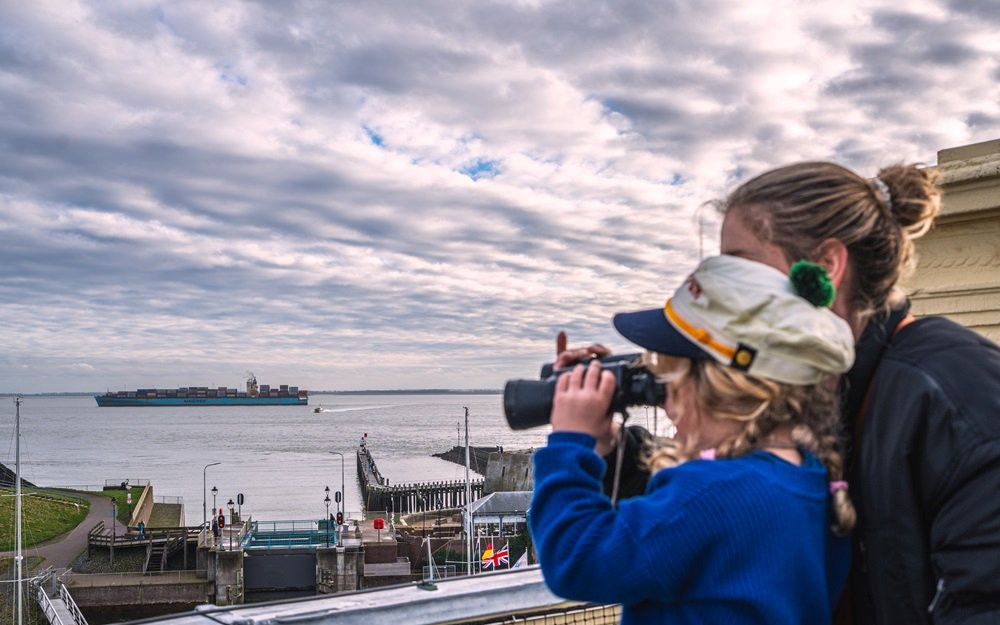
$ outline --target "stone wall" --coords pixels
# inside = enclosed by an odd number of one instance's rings
[[[490,453],[484,484],[484,494],[502,491],[533,491],[533,477],[531,457],[531,452],[519,452],[497,453]]]
[[[140,521],[147,525],[149,524],[149,520],[154,506],[153,488],[151,484],[147,484],[143,489],[139,496],[128,526],[133,527],[137,526]]]
[[[938,168],[942,175],[944,193],[942,211],[933,229],[916,243],[918,255],[917,269],[907,285],[916,315],[943,315],[982,334],[995,341],[1000,341],[1000,139],[960,147],[942,150],[938,154]]]

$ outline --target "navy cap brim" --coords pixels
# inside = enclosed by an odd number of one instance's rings
[[[703,358],[709,356],[706,352],[687,338],[669,323],[662,308],[616,314],[613,319],[613,325],[620,334],[633,343],[650,351],[672,356],[691,358]]]

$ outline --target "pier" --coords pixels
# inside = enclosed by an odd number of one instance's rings
[[[407,513],[449,508],[456,508],[466,505],[465,484],[463,480],[436,482],[417,482],[392,485],[381,475],[375,461],[366,445],[362,443],[357,450],[357,468],[358,480],[364,503],[364,509],[368,511],[383,511],[397,513]],[[484,483],[482,479],[471,480],[471,495],[473,500],[482,496]]]

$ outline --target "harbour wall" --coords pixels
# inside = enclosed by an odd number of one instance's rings
[[[455,508],[466,505],[465,482],[461,480],[436,482],[419,482],[390,485],[388,480],[382,476],[372,455],[366,444],[362,443],[357,450],[357,473],[365,511],[382,511],[398,513],[418,512],[443,508]],[[474,501],[483,495],[484,480],[471,480],[471,494]]]

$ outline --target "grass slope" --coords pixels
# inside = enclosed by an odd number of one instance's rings
[[[89,502],[61,493],[39,489],[22,489],[23,515],[23,546],[28,547],[52,539],[73,529],[86,517],[89,509]],[[15,532],[14,528],[15,512],[15,502],[14,491],[10,488],[0,488],[0,551],[9,551],[14,549]]]

